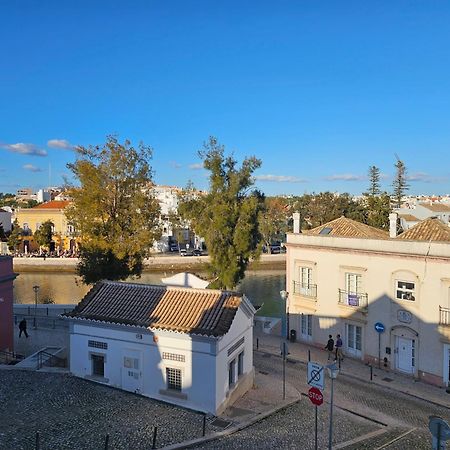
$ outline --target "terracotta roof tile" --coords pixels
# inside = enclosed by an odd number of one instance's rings
[[[407,221],[414,221],[419,222],[420,220],[420,219],[410,214],[398,214],[399,217],[402,218]]]
[[[402,233],[395,238],[398,239],[411,240],[426,241],[435,241],[450,242],[450,227],[444,224],[443,222],[436,218],[430,218],[420,222],[412,227],[408,230]]]
[[[43,203],[38,205],[31,209],[63,209],[68,206],[71,202],[69,201],[58,201],[54,200],[49,202]]]
[[[431,203],[433,204],[427,203],[419,203],[419,205],[434,212],[450,212],[450,207],[444,204],[440,203]]]
[[[138,326],[149,328],[175,331],[185,333],[212,336],[221,336],[227,333],[232,323],[237,310],[242,300],[242,294],[236,292],[204,289],[181,288],[116,282],[103,281],[96,284],[79,304],[69,313],[65,314],[67,317]]]
[[[385,239],[389,239],[389,232],[373,227],[342,216],[342,217],[336,219],[325,224],[310,230],[302,231],[303,234],[308,235],[317,235],[326,236],[343,237],[366,238]]]

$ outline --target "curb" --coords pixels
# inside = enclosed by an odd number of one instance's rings
[[[240,431],[268,417],[301,401],[301,397],[294,400],[286,401],[281,405],[273,408],[263,413],[259,413],[257,416],[233,427],[231,427],[223,431],[217,432],[205,437],[198,438],[167,446],[161,448],[165,450],[171,450],[189,448],[201,444],[216,440],[220,438],[228,436]]]
[[[437,401],[424,398],[420,396],[392,386],[382,384],[372,381],[363,378],[356,375],[350,374],[344,371],[342,372],[342,376],[355,379],[364,382],[368,382],[374,385],[396,392],[418,399],[442,408],[450,410],[450,406],[447,404],[441,403]],[[282,357],[275,351],[265,350],[259,349],[254,349],[255,352],[264,353],[268,353],[277,357]],[[308,362],[297,358],[292,357],[288,357],[286,361],[291,360],[306,366]]]

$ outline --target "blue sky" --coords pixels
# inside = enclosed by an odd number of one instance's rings
[[[67,163],[75,158],[71,146],[103,143],[109,133],[154,147],[153,165],[156,183],[184,186],[190,179],[199,188],[207,188],[206,172],[196,168],[199,162],[197,152],[209,135],[215,135],[238,160],[253,154],[264,161],[257,173],[257,185],[267,194],[316,192],[327,190],[359,194],[367,188],[367,168],[375,164],[383,172],[383,188],[389,190],[397,153],[407,165],[412,193],[450,193],[450,3],[446,1],[276,1],[150,1],[28,1],[0,3],[0,193],[28,186],[35,188],[61,184]]]

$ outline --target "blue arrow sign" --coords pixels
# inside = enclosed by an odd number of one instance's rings
[[[374,325],[375,330],[379,333],[383,333],[385,331],[385,327],[382,323],[378,322]]]

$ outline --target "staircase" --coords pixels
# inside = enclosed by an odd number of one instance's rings
[[[67,365],[67,359],[63,356],[65,352],[65,349],[60,347],[46,347],[34,353],[16,364],[16,367],[25,369],[34,370],[39,370],[45,367],[56,367],[65,368]]]

